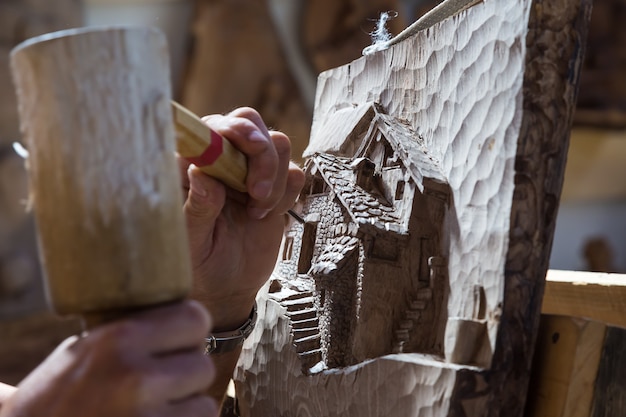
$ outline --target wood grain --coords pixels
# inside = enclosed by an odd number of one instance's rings
[[[546,287],[542,307],[542,313],[547,314],[584,318],[615,326],[626,328],[626,275],[620,274],[594,273],[589,272],[549,270],[546,279]]]
[[[543,315],[539,329],[531,380],[526,415],[534,417],[589,417],[591,412],[594,400],[594,389],[600,361],[603,351],[607,326],[601,323],[570,317]]]
[[[95,313],[139,307],[182,298],[189,289],[191,278],[186,234],[181,209],[181,197],[174,150],[174,135],[170,102],[168,59],[165,37],[154,29],[138,28],[132,29],[116,28],[112,29],[81,29],[50,34],[22,44],[12,52],[12,69],[16,82],[22,130],[29,151],[28,166],[33,205],[38,227],[42,261],[46,272],[50,295],[56,310],[61,314]]]
[[[309,159],[302,209],[307,223],[288,230],[284,253],[268,291],[259,297],[267,313],[244,350],[235,380],[244,416],[306,415],[518,416],[522,414],[561,184],[589,6],[589,2],[484,1],[382,52],[372,54],[319,76],[311,140],[305,154]],[[425,290],[444,307],[439,315],[430,305],[428,326],[413,326],[423,314],[411,305],[427,305],[416,290]],[[392,354],[394,331],[404,330],[429,343],[408,345],[410,353]],[[418,203],[442,195],[443,210],[428,203],[421,208],[422,219],[406,221]],[[414,236],[436,236],[427,246],[417,246]],[[404,308],[398,293],[403,291],[411,308]],[[417,262],[426,253],[431,255],[427,262]]]
[[[554,230],[573,115],[581,66],[591,9],[591,1],[536,1],[532,3],[526,43],[528,49],[525,62],[523,118],[515,163],[515,190],[511,215],[509,248],[506,256],[503,312],[491,375],[491,389],[486,406],[488,416],[498,416],[499,410],[508,409],[507,414],[520,415],[527,397],[526,390],[540,308]]]

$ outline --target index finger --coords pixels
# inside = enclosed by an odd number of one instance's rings
[[[248,174],[246,178],[246,186],[251,199],[249,207],[266,207],[271,204],[272,192],[274,187],[279,166],[279,156],[268,129],[257,111],[248,107],[235,110],[226,116],[218,115],[206,116],[202,120],[218,133],[226,138],[248,158]],[[264,218],[262,209],[256,218]]]

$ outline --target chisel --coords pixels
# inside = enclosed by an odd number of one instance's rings
[[[173,118],[176,134],[176,148],[180,156],[197,166],[204,173],[221,181],[228,186],[240,192],[246,192],[247,161],[245,155],[235,148],[228,140],[211,129],[195,114],[177,102],[172,101]],[[303,219],[292,210],[288,210],[289,214],[300,223],[304,223]]]

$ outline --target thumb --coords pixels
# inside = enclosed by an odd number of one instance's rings
[[[201,253],[211,249],[210,246],[213,240],[213,234],[216,221],[225,203],[226,192],[224,186],[218,181],[205,174],[194,165],[190,165],[187,173],[189,180],[189,192],[185,203],[183,207],[186,223],[192,257],[199,252]]]

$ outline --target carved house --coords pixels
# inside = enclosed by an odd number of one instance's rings
[[[331,153],[316,153],[310,156],[305,167],[307,181],[299,199],[305,224],[295,223],[287,233],[283,245],[282,259],[278,264],[281,286],[292,290],[281,302],[289,311],[294,342],[306,369],[320,362],[327,368],[347,366],[390,353],[415,352],[442,355],[448,287],[442,232],[450,205],[450,189],[441,172],[438,161],[427,152],[418,134],[401,121],[384,114],[378,106],[370,105],[338,112],[342,120],[343,137],[333,139],[341,144]]]

